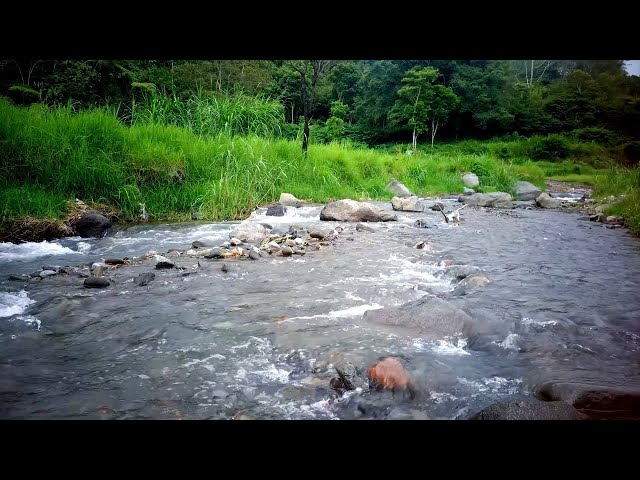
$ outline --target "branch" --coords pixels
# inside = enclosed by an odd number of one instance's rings
[[[438,207],[443,215],[446,223],[449,223],[449,220],[447,216],[442,208],[442,206],[438,204]]]

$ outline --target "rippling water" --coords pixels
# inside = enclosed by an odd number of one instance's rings
[[[222,261],[200,260],[204,267],[187,276],[173,270],[156,272],[156,279],[146,287],[136,287],[131,278],[154,267],[150,264],[121,268],[109,273],[115,284],[105,290],[85,290],[81,278],[61,276],[36,283],[4,281],[9,273],[28,273],[47,265],[76,265],[110,257],[139,256],[150,250],[187,249],[195,239],[219,245],[236,223],[146,224],[120,230],[103,239],[66,238],[56,242],[0,246],[0,418],[232,418],[240,412],[252,418],[304,419],[379,418],[465,418],[498,399],[526,397],[536,384],[554,379],[613,386],[640,386],[640,242],[624,231],[607,229],[564,212],[519,209],[510,211],[466,208],[460,225],[443,224],[440,212],[399,213],[399,222],[369,224],[376,232],[358,232],[349,223],[334,245],[303,256],[265,258],[259,261],[225,261],[231,271],[221,272]],[[440,296],[466,311],[479,325],[470,338],[461,335],[434,341],[365,324],[360,318],[369,309],[400,305],[428,293]],[[386,392],[352,393],[336,400],[328,385],[337,361],[348,361],[365,368],[383,355],[399,355],[417,384],[418,394],[414,400]],[[285,229],[291,224],[328,230],[339,223],[319,221],[320,205],[291,209],[285,217],[265,217],[265,208],[254,212],[250,220]],[[456,294],[443,260],[477,266],[492,284],[461,296]],[[432,228],[413,228],[417,218],[427,218]],[[424,239],[431,245],[422,251],[413,246]],[[180,258],[185,267],[195,265],[197,260]]]

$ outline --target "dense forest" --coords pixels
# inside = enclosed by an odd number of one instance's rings
[[[492,137],[515,133],[523,135],[558,133],[590,128],[581,133],[585,138],[622,143],[640,139],[640,77],[626,75],[622,60],[526,60],[504,61],[472,60],[284,61],[269,60],[159,61],[152,60],[120,61],[114,60],[76,61],[0,61],[0,93],[18,103],[70,104],[76,109],[108,105],[117,108],[120,120],[135,122],[136,106],[155,101],[153,114],[172,113],[178,122],[177,102],[197,98],[257,97],[265,101],[264,108],[282,123],[278,131],[284,136],[295,136],[306,112],[311,128],[310,141],[320,143],[342,138],[373,144],[411,140],[414,129],[418,140],[454,140]],[[277,101],[281,108],[269,108],[268,100]]]
[[[637,232],[640,226],[640,77],[627,75],[623,60],[281,60],[23,60],[2,60],[0,66],[0,222],[4,232],[15,230],[16,221],[28,217],[62,220],[67,217],[75,199],[109,206],[121,220],[139,220],[142,209],[151,220],[188,220],[195,211],[211,221],[244,218],[254,207],[275,201],[283,190],[309,201],[322,202],[337,198],[384,199],[390,194],[385,187],[391,178],[398,178],[422,196],[462,192],[461,172],[474,171],[482,178],[481,192],[511,191],[516,180],[528,180],[543,189],[546,177],[595,185],[597,196],[617,195],[622,201],[609,211],[626,216]]]

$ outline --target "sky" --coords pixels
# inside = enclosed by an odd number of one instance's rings
[[[633,75],[640,76],[640,60],[626,60],[625,67],[627,72],[631,75]]]

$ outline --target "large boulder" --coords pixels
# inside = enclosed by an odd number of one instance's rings
[[[301,204],[300,200],[291,194],[287,193],[281,193],[279,200],[279,203],[284,206],[286,206],[299,207]]]
[[[533,388],[534,393],[540,398],[546,400],[561,400],[570,404],[574,407],[592,418],[611,419],[640,419],[640,390],[627,387],[599,385],[568,382],[561,382],[549,381]]]
[[[404,198],[413,196],[414,195],[405,185],[400,182],[396,180],[392,180],[387,187],[387,189],[394,193],[398,197]]]
[[[81,216],[79,220],[75,223],[74,227],[78,235],[83,238],[94,237],[102,237],[105,232],[110,226],[110,222],[107,218],[95,211],[90,211]]]
[[[365,202],[359,202],[348,199],[335,201],[328,204],[323,208],[320,214],[320,220],[331,221],[362,222],[378,222],[397,221],[397,216],[378,207]]]
[[[572,406],[565,402],[561,401],[555,401],[545,402],[533,399],[525,401],[504,401],[495,403],[487,407],[471,417],[471,420],[580,420],[587,418]]]
[[[512,198],[510,194],[503,192],[493,192],[488,194],[478,193],[468,196],[460,197],[462,203],[477,206],[500,208],[506,208],[508,209],[513,208]]]
[[[479,186],[479,180],[476,174],[472,173],[468,173],[464,175],[463,174],[462,179],[463,181],[465,186],[471,188],[475,188]]]
[[[229,238],[236,238],[245,243],[255,244],[259,244],[268,238],[268,230],[261,224],[245,221],[238,225],[238,227],[229,233]]]
[[[516,199],[520,201],[524,201],[535,200],[542,192],[539,188],[532,184],[528,182],[524,181],[520,181],[516,183],[515,188]]]
[[[393,210],[399,211],[403,211],[420,212],[424,211],[424,206],[419,200],[417,196],[412,196],[404,198],[398,197],[394,197],[391,202]]]
[[[417,332],[426,339],[435,340],[461,333],[468,334],[473,320],[469,315],[454,305],[433,295],[426,295],[418,299],[404,304],[398,307],[388,307],[380,309],[366,311],[362,320],[372,324],[381,325],[413,334]]]
[[[560,201],[552,197],[545,192],[539,195],[535,200],[537,206],[541,208],[554,209],[558,208],[562,205]]]

